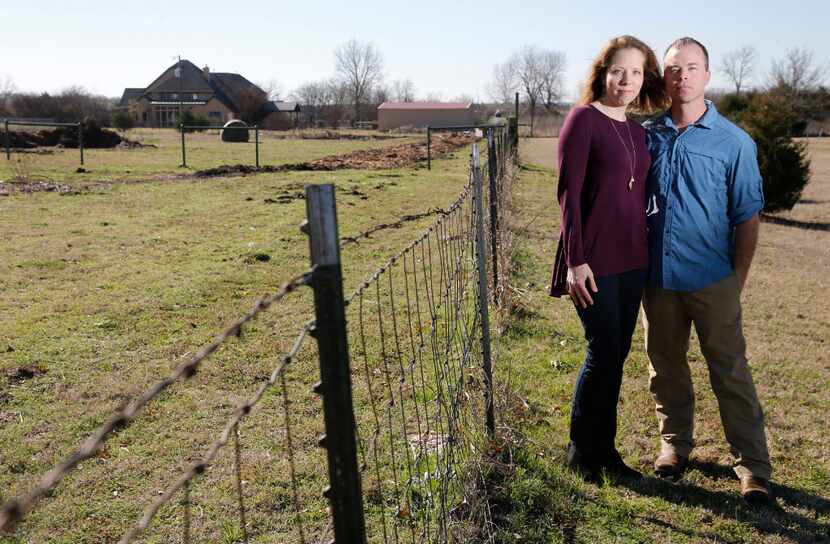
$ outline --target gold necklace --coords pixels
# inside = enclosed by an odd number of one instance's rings
[[[635,182],[634,176],[636,164],[636,149],[633,143],[633,139],[627,120],[626,123],[626,127],[628,131],[629,139],[631,146],[633,157],[629,156],[628,148],[625,143],[613,121],[609,117],[609,122],[617,135],[626,152],[626,156],[629,160],[630,168],[630,179],[628,185],[628,190],[631,191]]]

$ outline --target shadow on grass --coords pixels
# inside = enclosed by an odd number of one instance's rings
[[[830,512],[830,500],[792,487],[773,483],[772,487],[776,500],[774,504],[764,505],[751,505],[746,503],[735,493],[708,490],[682,481],[674,483],[654,477],[645,477],[641,481],[623,483],[627,488],[641,495],[659,497],[669,502],[687,507],[699,507],[718,515],[751,526],[764,535],[775,535],[798,543],[830,542],[830,526],[817,520],[819,516]],[[731,468],[720,464],[691,460],[690,469],[696,469],[713,479],[720,480],[726,479],[735,480],[736,492],[739,484]],[[640,516],[644,521],[694,537],[709,540],[719,536],[705,531],[695,532],[672,525],[668,522],[647,516]],[[808,516],[785,510],[784,506],[809,512]]]
[[[761,217],[763,222],[809,230],[816,230],[830,232],[830,223],[822,222],[815,223],[795,220],[774,216],[766,214],[762,214]]]

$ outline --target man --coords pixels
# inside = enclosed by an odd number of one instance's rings
[[[685,470],[693,445],[694,395],[687,355],[691,327],[693,323],[708,367],[711,384],[717,398],[723,427],[735,461],[734,469],[740,480],[741,494],[747,501],[771,501],[769,482],[771,472],[762,411],[745,355],[746,348],[742,331],[740,294],[746,282],[757,241],[763,194],[754,141],[742,130],[721,116],[703,94],[710,78],[708,53],[703,45],[691,38],[679,38],[668,48],[664,60],[664,80],[672,105],[669,111],[647,123],[649,146],[653,159],[649,180],[648,222],[650,262],[649,280],[644,295],[646,346],[650,361],[650,389],[655,400],[661,438],[661,451],[654,464],[657,476],[677,480]]]

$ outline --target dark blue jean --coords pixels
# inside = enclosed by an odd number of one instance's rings
[[[598,293],[591,293],[594,304],[585,309],[576,308],[583,325],[587,342],[586,356],[576,381],[571,414],[570,439],[578,451],[589,458],[601,460],[614,450],[617,425],[617,409],[623,373],[623,366],[630,349],[632,337],[637,321],[646,275],[646,270],[635,270],[618,274],[596,278]]]

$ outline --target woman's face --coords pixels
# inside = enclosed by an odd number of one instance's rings
[[[616,51],[606,72],[604,91],[602,102],[610,106],[619,107],[627,106],[638,97],[644,81],[644,72],[645,56],[639,49],[631,48],[626,48]]]

